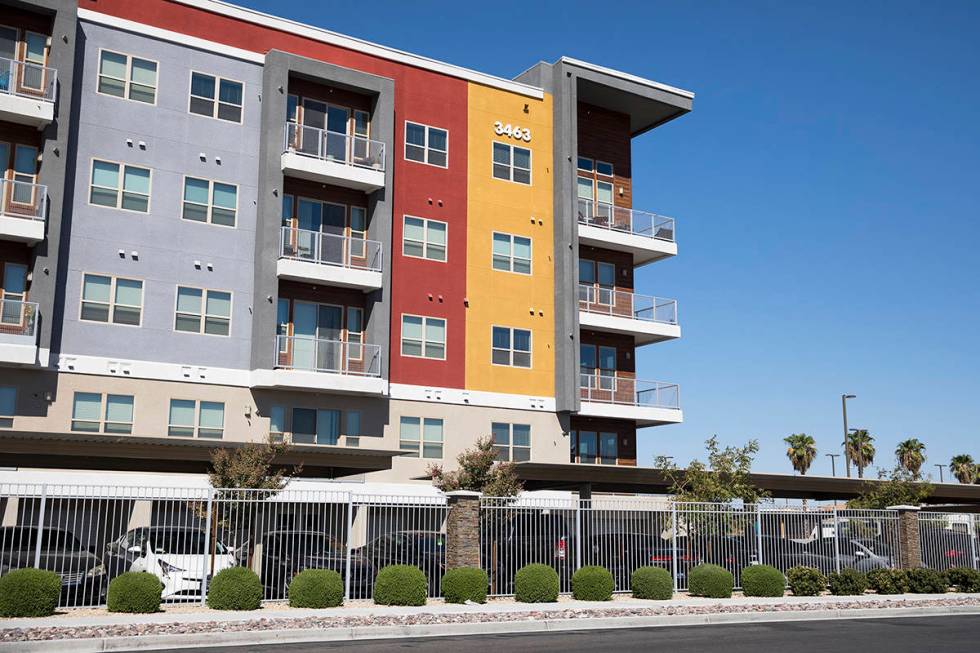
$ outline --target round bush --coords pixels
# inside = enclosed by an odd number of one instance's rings
[[[781,597],[785,594],[786,578],[777,568],[766,565],[751,565],[742,570],[741,580],[743,595],[753,597]]]
[[[611,600],[614,587],[614,580],[612,574],[602,566],[586,566],[577,570],[571,578],[573,596],[576,600],[593,601],[607,601]]]
[[[631,577],[631,585],[634,598],[653,600],[670,600],[673,596],[673,580],[670,573],[665,568],[646,566],[635,570]]]
[[[838,596],[851,596],[864,594],[868,587],[868,580],[866,575],[853,569],[847,568],[840,571],[829,574],[828,579],[828,585],[832,594]]]
[[[694,567],[689,573],[689,595],[710,598],[731,598],[734,586],[734,577],[732,573],[718,565],[708,564],[701,564]]]
[[[381,605],[408,606],[421,606],[426,604],[427,590],[427,579],[424,573],[417,567],[409,565],[389,565],[380,570],[375,580],[374,593],[374,603]]]
[[[23,568],[6,573],[0,579],[0,617],[37,617],[53,615],[57,605],[61,589],[61,580],[57,573],[33,568]]]
[[[878,594],[887,595],[902,594],[908,592],[909,587],[907,574],[901,569],[878,568],[872,570],[867,573],[868,586]]]
[[[917,594],[943,594],[947,592],[949,587],[947,580],[944,574],[936,570],[927,568],[908,569],[906,573],[908,580],[908,584],[909,592]]]
[[[827,587],[827,578],[817,569],[811,567],[797,566],[787,570],[787,579],[788,585],[794,596],[819,596]]]
[[[559,578],[557,572],[548,565],[540,564],[530,564],[519,569],[515,576],[515,600],[524,603],[534,603],[557,602],[559,590]]]
[[[442,593],[447,603],[464,603],[468,601],[481,604],[486,603],[489,581],[488,575],[484,570],[474,567],[464,567],[447,570],[442,579]]]
[[[290,607],[301,608],[313,608],[317,609],[335,607],[342,605],[344,597],[344,587],[343,580],[337,571],[325,569],[306,569],[297,574],[290,582],[288,588],[288,598]]]
[[[218,572],[211,581],[208,591],[206,602],[209,607],[216,610],[233,610],[238,611],[259,609],[263,593],[262,584],[257,574],[248,568],[242,567],[231,567]]]
[[[947,570],[946,577],[948,584],[953,587],[956,591],[961,592],[977,593],[980,592],[980,571],[970,568],[959,567]]]
[[[112,580],[108,585],[107,608],[109,612],[134,613],[151,613],[158,612],[160,608],[163,586],[160,580],[155,575],[145,572],[125,572]]]

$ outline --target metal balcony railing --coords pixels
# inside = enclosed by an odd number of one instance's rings
[[[582,371],[580,375],[580,396],[582,401],[658,408],[679,409],[679,386],[675,384],[641,380],[600,371]]]
[[[675,222],[673,218],[658,215],[642,211],[609,205],[579,198],[577,202],[578,223],[594,227],[671,242],[675,242]]]
[[[588,312],[644,321],[677,325],[677,300],[635,294],[631,292],[601,287],[589,284],[579,284],[578,297],[580,310]]]
[[[34,338],[36,331],[38,304],[34,302],[27,302],[6,297],[0,297],[0,335],[9,335],[29,337]]]
[[[353,342],[323,339],[305,336],[289,336],[277,335],[276,340],[276,368],[283,369],[309,371],[330,374],[381,377],[381,349],[379,345]]]
[[[54,102],[57,84],[57,73],[56,69],[37,64],[0,57],[0,93],[13,95],[50,102]]]
[[[293,152],[327,161],[382,171],[385,171],[385,143],[375,140],[293,123],[286,123],[284,131],[284,151]]]
[[[280,258],[302,261],[339,267],[380,272],[382,268],[382,244],[377,241],[285,226],[281,228]]]
[[[47,204],[47,186],[32,183],[7,179],[0,179],[0,215],[7,217],[14,217],[41,221],[45,220]]]

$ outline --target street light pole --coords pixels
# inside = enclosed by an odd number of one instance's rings
[[[843,444],[846,467],[846,475],[849,479],[851,476],[851,463],[847,448],[847,441],[849,433],[846,406],[846,400],[856,398],[856,395],[850,394],[841,394],[842,406],[843,427],[844,437]]]
[[[944,481],[943,474],[943,468],[947,467],[947,465],[945,464],[935,464],[936,467],[939,468],[940,482],[941,483],[945,482]]]
[[[840,454],[827,453],[826,456],[830,458],[831,463],[832,467],[832,477],[836,477],[836,467],[835,462],[837,457],[840,457]]]

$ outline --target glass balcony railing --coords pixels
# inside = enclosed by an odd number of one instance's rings
[[[582,401],[670,409],[679,409],[679,386],[675,384],[640,380],[608,372],[596,371],[580,372],[580,396]]]
[[[675,222],[673,218],[658,215],[642,211],[609,205],[579,198],[577,202],[578,223],[590,226],[669,242],[675,242]]]
[[[318,373],[377,377],[381,377],[381,349],[379,345],[345,341],[322,339],[310,336],[289,336],[277,335],[276,340],[276,368],[283,369],[318,372]]]
[[[32,183],[7,179],[0,179],[0,215],[7,217],[12,217],[43,221],[46,215],[47,199],[47,186]]]
[[[293,123],[285,123],[284,151],[291,152],[327,161],[381,171],[385,171],[385,143],[375,140]]]
[[[36,331],[38,308],[37,303],[2,297],[0,301],[0,336],[5,335],[20,336],[34,338]]]
[[[644,321],[677,325],[677,300],[635,294],[631,292],[606,288],[588,284],[580,284],[578,292],[579,307],[582,311]]]
[[[57,83],[57,73],[56,69],[34,63],[26,62],[0,57],[0,93],[30,98],[54,103]]]
[[[285,226],[281,228],[280,258],[346,268],[380,272],[382,268],[382,244],[377,241]]]

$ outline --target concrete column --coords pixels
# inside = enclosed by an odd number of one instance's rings
[[[919,532],[919,522],[918,515],[920,508],[915,506],[901,505],[888,507],[889,510],[898,511],[899,537],[900,548],[898,566],[902,569],[912,569],[919,568],[922,562]]]
[[[480,493],[471,491],[455,491],[447,493],[449,507],[446,524],[447,534],[446,569],[481,566],[480,543]]]

